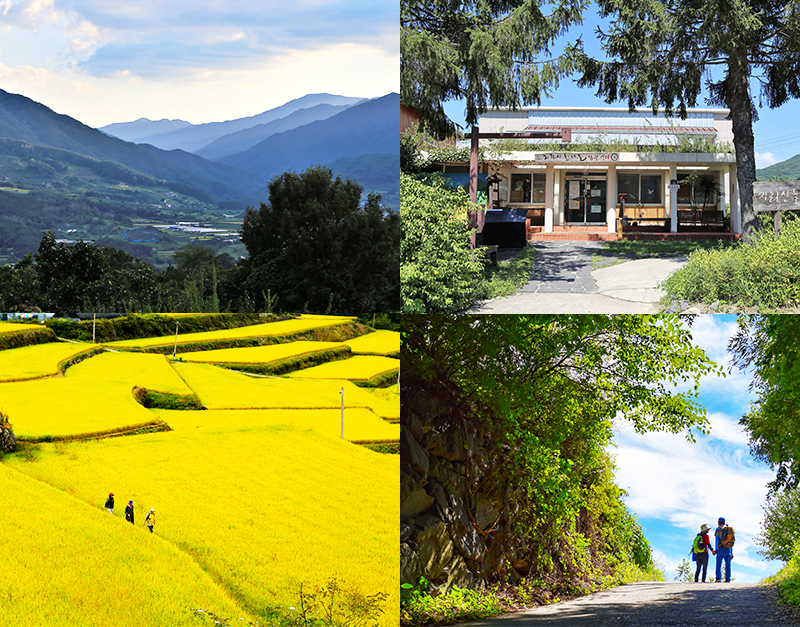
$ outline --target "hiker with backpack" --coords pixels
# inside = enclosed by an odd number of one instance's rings
[[[716,576],[715,583],[721,582],[721,568],[723,561],[725,562],[726,572],[725,582],[729,583],[731,580],[731,561],[733,558],[733,547],[735,540],[735,533],[733,528],[726,524],[724,518],[720,517],[718,521],[719,526],[715,531],[716,551]]]
[[[697,583],[702,567],[702,583],[706,582],[707,569],[709,558],[708,550],[710,550],[716,555],[716,551],[710,548],[710,540],[707,531],[711,529],[707,524],[703,524],[693,543],[692,550],[692,558],[697,564],[695,576],[695,583]]]

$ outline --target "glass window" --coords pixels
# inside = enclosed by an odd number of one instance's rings
[[[639,190],[639,174],[622,173],[618,173],[618,193],[627,193],[626,204],[639,203],[640,199]]]
[[[678,204],[690,205],[696,207],[713,207],[718,201],[719,187],[717,178],[713,175],[709,174],[700,174],[696,172],[678,172],[678,181],[681,186],[678,195],[677,200]],[[692,190],[694,190],[694,196],[692,199]]]
[[[508,180],[502,177],[498,184],[499,194],[499,201],[504,202],[508,202]]]
[[[511,174],[510,203],[531,203],[531,178],[530,174]]]
[[[544,204],[545,202],[546,174],[542,173],[533,174],[533,185],[532,202],[535,204]]]
[[[626,204],[638,203],[647,204],[660,204],[662,201],[662,175],[650,175],[634,173],[618,173],[618,193],[627,193]]]
[[[643,175],[641,177],[641,197],[643,203],[660,204],[662,201],[661,190],[662,188],[660,175]]]

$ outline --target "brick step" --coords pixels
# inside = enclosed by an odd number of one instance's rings
[[[598,226],[578,225],[574,226],[554,225],[553,229],[553,233],[570,233],[574,232],[585,233],[607,233],[608,225],[603,224]],[[544,226],[528,226],[529,233],[544,233]]]
[[[528,233],[528,241],[614,241],[618,239],[617,234],[604,232],[584,232],[570,231],[572,232],[550,233]]]

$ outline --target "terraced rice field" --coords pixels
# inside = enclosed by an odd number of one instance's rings
[[[100,345],[88,343],[56,342],[55,343],[41,344],[23,347],[11,350],[0,351],[0,381],[18,381],[58,375],[60,371],[60,364],[97,349]]]
[[[352,381],[365,381],[382,374],[399,371],[400,365],[399,359],[370,355],[360,355],[349,359],[322,364],[314,367],[301,370],[290,374],[291,378],[312,379],[344,379]]]
[[[17,332],[22,330],[41,329],[46,328],[42,325],[34,324],[23,324],[14,322],[10,322],[0,321],[0,334],[4,333],[13,332]]]
[[[298,333],[352,321],[353,317],[317,316],[306,315],[299,319],[288,320],[248,326],[235,329],[184,334],[178,334],[177,341],[178,346],[189,344],[262,337],[276,337]],[[175,336],[161,336],[163,337],[117,341],[106,344],[109,348],[124,350],[138,350],[157,347],[173,346],[175,342]]]
[[[400,350],[400,336],[399,332],[387,330],[378,330],[347,341],[346,344],[350,346],[353,353],[358,354],[389,355],[399,354]]]
[[[161,354],[103,352],[67,369],[65,375],[52,376],[53,354],[62,344],[0,350],[0,372],[15,370],[37,349],[51,361],[26,373],[47,372],[49,378],[0,383],[0,405],[20,438],[73,437],[161,421],[171,430],[114,437],[26,445],[0,459],[0,553],[17,557],[0,561],[0,625],[213,625],[198,618],[198,609],[210,610],[223,624],[289,625],[301,588],[324,585],[334,576],[352,595],[386,594],[379,627],[395,627],[399,608],[397,560],[399,503],[399,456],[374,452],[353,442],[399,442],[399,398],[393,389],[362,389],[345,379],[327,380],[250,376],[205,363],[175,362]],[[197,394],[207,409],[198,411],[148,409],[134,400],[134,386],[176,395]],[[312,343],[260,347],[258,356],[304,354]],[[348,317],[307,317],[302,324],[337,324]],[[136,525],[125,523],[122,511],[127,500],[134,500]],[[101,507],[109,491],[116,494],[117,506],[112,516]],[[144,527],[144,516],[152,506],[156,512],[155,534]],[[342,389],[344,393],[344,440],[341,436]],[[260,351],[283,346],[284,353]]]
[[[233,348],[191,352],[181,354],[181,359],[188,362],[230,364],[265,364],[294,357],[298,357],[326,351],[334,348],[341,347],[344,343],[336,342],[295,341],[290,343],[251,347]]]

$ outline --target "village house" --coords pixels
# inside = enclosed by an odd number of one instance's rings
[[[499,239],[499,245],[520,245],[522,239],[610,239],[629,237],[655,239],[735,238],[741,231],[732,125],[726,109],[689,109],[685,120],[644,109],[580,107],[537,107],[493,110],[482,114],[472,146],[481,146],[481,160],[476,159],[477,179],[472,184],[472,195],[488,209],[478,222],[487,239]],[[470,185],[470,163],[462,161],[440,163],[441,171],[459,185]]]

